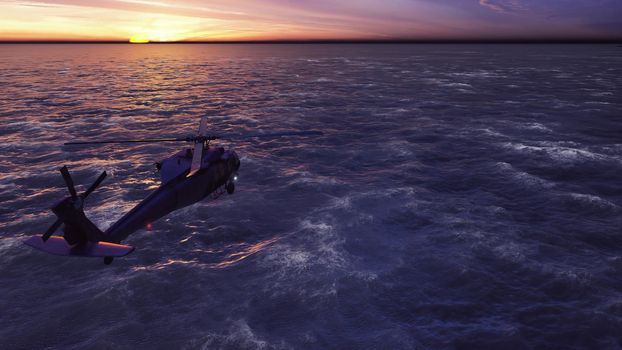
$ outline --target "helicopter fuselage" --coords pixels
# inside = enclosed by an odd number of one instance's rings
[[[294,136],[314,136],[323,134],[317,131],[284,132],[219,135],[208,135],[207,117],[201,117],[198,136],[152,139],[137,139],[82,141],[65,142],[65,146],[76,145],[127,144],[161,142],[189,142],[195,145],[155,164],[161,173],[161,184],[158,188],[105,231],[100,230],[84,213],[84,203],[87,198],[102,182],[107,175],[105,171],[83,192],[78,195],[73,180],[66,165],[59,169],[70,195],[60,201],[51,208],[58,219],[42,234],[29,237],[23,243],[46,253],[66,256],[103,257],[105,264],[110,264],[115,257],[122,257],[134,251],[134,247],[120,243],[137,230],[150,227],[153,222],[174,211],[193,204],[202,200],[211,194],[220,194],[219,189],[223,187],[231,194],[234,190],[234,181],[241,162],[234,151],[218,147],[209,148],[209,142],[219,139],[236,140],[269,139]],[[62,227],[62,236],[53,234]]]
[[[233,151],[217,147],[205,149],[203,153],[201,169],[196,173],[188,177],[192,159],[192,151],[188,149],[156,163],[160,170],[162,185],[147,197],[104,232],[104,241],[115,243],[119,243],[135,231],[142,229],[171,212],[193,204],[203,199],[221,187],[233,181],[240,164],[237,154]]]

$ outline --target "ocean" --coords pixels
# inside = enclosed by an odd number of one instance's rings
[[[473,44],[413,45],[316,44],[298,45],[19,45],[0,45],[0,349],[618,349],[622,347],[622,51],[617,45],[477,45]],[[130,236],[126,242],[137,250],[107,266],[99,259],[58,257],[35,251],[22,243],[28,236],[41,234],[56,220],[49,208],[68,194],[58,169],[67,164],[80,192],[104,170],[110,175],[86,201],[86,215],[104,230],[158,186],[159,178],[154,163],[184,148],[187,144],[159,143],[111,145],[76,148],[62,145],[67,141],[194,135],[203,116],[209,116],[210,134],[320,130],[323,136],[215,143],[235,150],[242,160],[235,193],[189,206]]]

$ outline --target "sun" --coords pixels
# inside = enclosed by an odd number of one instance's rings
[[[141,34],[137,34],[130,37],[129,42],[132,43],[142,44],[149,43],[149,37],[148,39],[147,35]]]

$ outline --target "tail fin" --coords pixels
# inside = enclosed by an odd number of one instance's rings
[[[62,201],[52,209],[59,219],[64,223],[63,234],[64,239],[71,245],[79,244],[87,242],[98,242],[104,238],[103,232],[92,222],[86,217],[82,207],[76,208],[74,203],[71,201]]]

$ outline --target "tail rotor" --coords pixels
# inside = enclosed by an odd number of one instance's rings
[[[65,198],[52,209],[58,216],[57,210],[61,205],[70,204],[76,209],[83,212],[84,200],[100,185],[107,175],[105,171],[101,173],[99,177],[95,181],[85,192],[79,195],[76,192],[73,180],[66,165],[59,169],[70,194],[70,197]],[[48,229],[41,237],[44,242],[48,240],[58,229],[64,221],[60,216]]]

